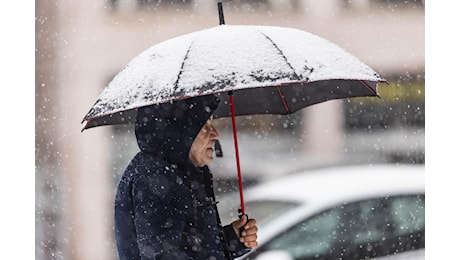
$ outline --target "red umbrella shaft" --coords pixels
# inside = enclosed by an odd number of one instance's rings
[[[229,95],[229,99],[231,110],[232,120],[233,134],[235,150],[237,168],[238,178],[239,192],[240,196],[241,212],[242,215],[245,215],[244,199],[243,192],[242,178],[241,173],[240,164],[239,153],[237,137],[235,114],[234,108],[233,95],[231,92]]]

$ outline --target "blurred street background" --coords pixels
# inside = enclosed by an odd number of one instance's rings
[[[219,25],[216,0],[83,0],[77,1],[45,0],[36,2],[35,22],[35,259],[57,259],[94,260],[117,259],[113,227],[113,202],[117,183],[126,166],[138,150],[132,126],[106,126],[83,131],[81,121],[108,82],[134,57],[152,45],[182,34]],[[237,118],[242,172],[246,188],[264,179],[274,178],[301,170],[348,164],[425,164],[425,2],[421,0],[254,0],[224,0],[225,24],[250,24],[292,27],[311,32],[335,43],[357,57],[385,78],[389,84],[379,84],[380,98],[361,98],[326,102],[306,108],[290,116],[254,116]],[[228,119],[218,119],[215,124],[220,133],[224,157],[215,159],[211,166],[217,185],[217,192],[236,191],[236,169],[231,124]]]

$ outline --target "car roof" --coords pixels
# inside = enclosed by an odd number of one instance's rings
[[[425,176],[424,165],[358,165],[356,166],[349,166],[333,167],[311,170],[306,170],[292,174],[279,177],[259,184],[244,191],[246,201],[262,200],[272,200],[287,201],[299,203],[306,203],[313,202],[323,204],[327,202],[333,203],[337,201],[351,200],[363,197],[369,197],[396,194],[417,193],[423,193],[425,189]]]

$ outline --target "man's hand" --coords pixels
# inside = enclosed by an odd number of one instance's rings
[[[235,232],[239,238],[239,241],[249,248],[254,248],[258,245],[257,240],[257,235],[258,229],[256,225],[256,220],[254,219],[248,219],[247,215],[243,215],[242,218],[232,223],[232,226]],[[239,229],[243,226],[243,230],[240,235],[240,233]]]

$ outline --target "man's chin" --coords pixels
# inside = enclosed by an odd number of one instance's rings
[[[205,164],[210,165],[208,164],[212,163],[214,158],[213,155],[207,155],[206,157]]]

